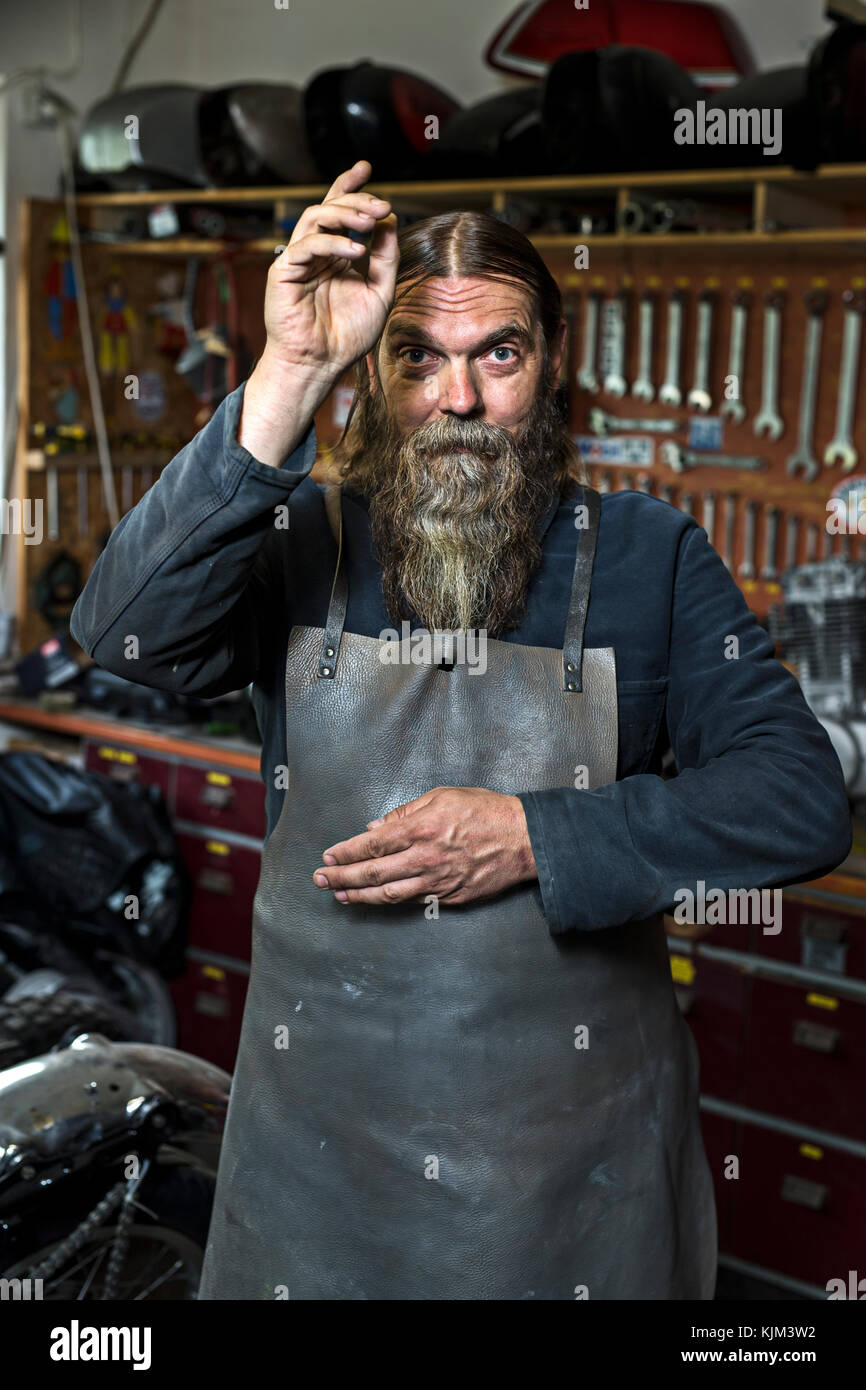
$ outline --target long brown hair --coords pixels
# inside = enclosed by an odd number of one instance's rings
[[[570,434],[564,388],[549,380],[550,352],[562,319],[562,300],[558,284],[531,242],[522,233],[489,214],[475,210],[460,210],[434,215],[402,229],[398,239],[400,257],[393,308],[408,291],[426,279],[454,277],[480,277],[520,283],[527,290],[543,335],[543,380],[539,389],[550,388],[561,424],[554,441],[554,473],[560,486],[588,480],[577,447]],[[334,450],[334,461],[343,480],[353,480],[363,487],[370,452],[376,448],[382,427],[381,412],[373,410],[366,360],[363,356],[355,365],[355,393],[342,434]]]

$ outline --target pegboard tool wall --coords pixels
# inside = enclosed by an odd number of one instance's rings
[[[654,460],[648,467],[588,463],[592,485],[602,489],[640,486],[658,496],[665,488],[674,506],[691,497],[693,515],[703,525],[703,497],[713,495],[712,542],[727,561],[751,608],[763,619],[782,595],[778,577],[793,556],[798,564],[840,553],[866,559],[866,537],[827,533],[827,501],[837,483],[866,471],[866,398],[862,392],[866,351],[859,353],[853,434],[864,456],[849,474],[824,464],[824,451],[835,437],[846,306],[842,293],[866,289],[866,269],[861,258],[827,253],[746,251],[693,246],[680,255],[673,248],[591,251],[591,269],[574,270],[572,256],[546,250],[545,259],[562,288],[570,331],[567,374],[571,427],[575,436],[591,436],[591,411],[600,408],[609,416],[638,420],[677,419],[683,430],[653,435],[632,429],[622,433],[642,437]],[[740,395],[747,414],[742,422],[723,418],[718,452],[766,459],[764,472],[701,465],[679,473],[662,461],[662,442],[673,438],[686,450],[689,421],[702,415],[685,403],[695,380],[699,297],[704,290],[714,291],[708,382],[712,417],[719,416],[729,371],[734,294],[745,289],[750,297]],[[598,366],[599,393],[583,390],[576,380],[586,345],[588,297],[595,291],[604,302],[630,291],[626,313],[624,397],[604,392],[602,367]],[[808,315],[806,296],[815,290],[827,296],[822,325],[812,450],[819,467],[814,479],[788,473],[788,461],[798,448]],[[781,295],[781,328],[778,364],[778,412],[785,428],[777,440],[755,435],[754,424],[762,406],[766,294],[775,290]],[[680,375],[681,405],[660,403],[658,391],[665,379],[669,298],[677,290],[684,296]],[[638,303],[647,290],[655,296],[650,378],[656,393],[651,403],[630,394],[639,372]],[[732,532],[726,526],[726,498],[735,498]],[[753,538],[748,533],[746,505],[756,504]],[[596,361],[602,362],[601,307]],[[778,511],[775,538],[771,530],[770,508]],[[789,540],[789,518],[796,518],[795,537]]]

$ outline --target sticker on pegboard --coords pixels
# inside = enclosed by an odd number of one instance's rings
[[[624,435],[619,437],[601,438],[590,436],[577,436],[575,440],[583,460],[587,464],[610,465],[626,465],[648,467],[654,464],[654,441],[649,437]]]
[[[719,416],[708,416],[704,417],[692,417],[689,421],[688,447],[695,450],[716,451],[721,449],[723,442],[723,419]]]

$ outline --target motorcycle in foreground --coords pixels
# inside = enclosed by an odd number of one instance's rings
[[[195,1300],[211,1210],[231,1078],[221,1069],[189,1054],[149,1043],[118,1043],[95,1033],[82,1033],[67,1047],[27,1059],[0,1072],[0,1276],[8,1296],[81,1301]]]

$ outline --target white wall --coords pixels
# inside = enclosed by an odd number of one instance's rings
[[[515,81],[486,67],[480,55],[491,35],[516,8],[516,0],[299,0],[289,0],[289,10],[275,9],[274,0],[167,0],[127,77],[127,85],[174,80],[215,86],[239,78],[304,83],[318,69],[366,58],[409,68],[437,82],[465,105],[505,88]],[[76,35],[77,0],[39,0],[38,4],[0,0],[0,79],[22,67],[67,68],[81,49],[75,71],[66,76],[47,76],[48,83],[82,113],[108,89],[127,41],[140,23],[146,8],[144,0],[82,0],[80,45]],[[5,192],[0,182],[0,235],[5,214],[7,243],[5,314],[0,300],[0,420],[4,419],[5,401],[15,388],[16,354],[17,203],[27,195],[55,196],[58,189],[59,159],[56,133],[23,125],[23,90],[16,85],[8,95]],[[824,0],[723,0],[723,6],[741,22],[762,67],[801,62],[824,27]],[[0,590],[0,608],[11,606],[13,596]]]

